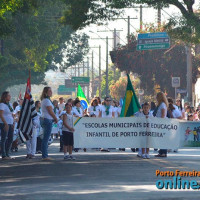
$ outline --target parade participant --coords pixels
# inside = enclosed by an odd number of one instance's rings
[[[54,135],[57,139],[58,137],[58,133],[59,131],[58,124],[54,122],[52,128],[51,135],[52,141],[51,144],[53,141]],[[59,101],[55,100],[53,102],[54,109],[53,109],[55,116],[56,114],[57,119],[59,119],[59,115],[60,111],[59,110],[58,102]]]
[[[60,113],[64,110],[65,106],[64,100],[63,97],[60,97],[59,100],[59,104],[58,105],[59,109],[59,113]]]
[[[53,111],[54,107],[52,102],[51,102],[50,98],[52,95],[52,91],[50,87],[44,87],[41,97],[41,106],[42,114],[41,121],[41,125],[44,131],[44,134],[42,142],[42,159],[45,160],[52,160],[52,158],[48,157],[48,141],[51,134],[52,127],[53,121],[53,119],[56,124],[58,120],[56,116]]]
[[[0,122],[1,140],[1,145],[2,159],[5,160],[11,159],[10,154],[11,147],[13,140],[13,131],[14,133],[13,124],[14,122],[13,115],[12,115],[14,110],[13,109],[12,105],[10,103],[11,97],[10,93],[6,91],[2,93],[0,104]]]
[[[88,112],[90,116],[95,115],[95,117],[99,117],[99,116],[101,109],[99,105],[98,104],[98,100],[94,98],[93,98],[91,102],[91,106],[89,106],[88,111]]]
[[[119,102],[115,100],[113,100],[113,107],[114,117],[117,118],[120,116],[121,111],[121,107],[119,107]]]
[[[73,115],[71,113],[72,108],[71,104],[66,104],[65,109],[66,107],[66,114],[63,115],[63,127],[62,129],[63,133],[64,155],[64,159],[67,160],[75,160],[75,158],[76,157],[72,156],[72,151],[74,143],[73,134],[74,130],[73,121]],[[67,155],[67,150],[69,153],[69,155]]]
[[[81,104],[79,99],[77,99],[74,101],[74,105],[73,114],[75,117],[83,117],[83,111],[81,107]]]
[[[159,92],[159,94],[158,92],[156,98],[158,105],[156,110],[155,108],[154,114],[156,117],[161,118],[165,118],[167,117],[167,113],[168,103],[167,99],[164,93],[163,92]],[[167,149],[160,149],[159,152],[158,156],[157,154],[156,157],[167,157]]]
[[[137,117],[144,117],[148,118],[149,117],[153,117],[153,115],[151,111],[150,110],[150,104],[147,102],[145,102],[142,107],[142,112],[139,112],[134,115]],[[149,148],[139,148],[138,157],[142,157],[144,159],[150,159],[149,150]]]
[[[19,103],[14,110],[13,114],[16,114],[21,111],[22,106],[23,102],[23,99],[21,99],[20,98]]]
[[[103,118],[110,118],[114,117],[113,106],[111,106],[111,99],[109,97],[105,97],[104,100],[104,105],[102,105],[100,114],[99,116]],[[109,152],[109,150],[107,149],[102,148],[101,151]]]
[[[170,97],[167,98],[169,106],[168,107],[168,112],[171,112],[169,114],[171,115],[166,117],[170,118],[173,118],[182,119],[182,114],[178,107],[178,106],[175,105],[172,98]]]
[[[180,99],[177,99],[176,102],[176,107],[177,105],[179,110],[182,114],[182,119],[185,119],[185,110],[182,105],[182,103]]]
[[[39,122],[40,122],[40,119],[42,115],[41,110],[41,103],[40,101],[36,101],[35,103],[35,107],[37,112],[37,115],[35,121],[36,119],[38,123],[36,124],[38,124],[37,131],[37,138],[36,149],[36,153],[41,154],[42,152],[41,147],[42,141],[40,133],[41,131],[42,130]]]

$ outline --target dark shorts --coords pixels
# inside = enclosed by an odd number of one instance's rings
[[[73,146],[74,144],[73,133],[71,132],[65,131],[61,132],[63,133],[63,144],[66,146]]]

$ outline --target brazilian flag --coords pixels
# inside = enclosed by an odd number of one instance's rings
[[[84,110],[87,109],[89,104],[82,89],[80,85],[78,83],[77,97],[79,98],[81,105],[82,106]]]
[[[123,103],[122,110],[120,116],[121,117],[128,117],[132,116],[137,112],[138,112],[140,108],[141,108],[138,100],[132,85],[129,75],[127,73],[127,78],[128,80],[125,96]]]

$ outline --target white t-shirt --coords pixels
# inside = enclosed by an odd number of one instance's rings
[[[166,118],[167,114],[167,107],[165,103],[163,101],[158,108],[156,115],[156,117],[157,117],[161,118],[162,114],[161,110],[164,109],[165,109],[165,114],[164,118]]]
[[[67,118],[66,122],[69,127],[73,128],[73,115],[70,115],[66,113],[67,117]],[[65,131],[71,132],[67,127],[66,128],[63,122],[63,126],[62,130]]]
[[[17,114],[20,110],[21,112],[21,107],[23,106],[19,105],[15,108],[15,109],[13,113],[13,114]]]
[[[148,111],[150,112],[146,115],[142,112],[138,112],[134,115],[137,117],[143,117],[148,116],[149,117],[153,117],[153,115],[151,111]]]
[[[49,113],[47,109],[47,106],[51,106],[53,111],[54,107],[50,100],[48,98],[44,98],[41,102],[42,117],[45,118],[49,119],[53,119],[53,118]]]
[[[178,108],[177,106],[177,109],[175,108],[176,109],[172,111],[172,114],[174,118],[177,118],[182,117],[182,113]]]
[[[121,107],[113,107],[113,110],[115,118],[118,118],[120,113],[121,113],[120,110],[122,109],[118,109]]]
[[[88,112],[90,115],[95,114],[97,118],[98,116],[99,118],[99,112],[101,111],[101,107],[99,105],[95,107],[96,112],[95,110],[94,112],[94,106],[89,106],[88,111]]]
[[[12,125],[14,121],[12,114],[12,113],[9,108],[8,105],[7,105],[4,103],[0,103],[0,110],[3,111],[3,116],[7,124],[8,124]],[[3,122],[0,117],[0,123],[4,123]],[[12,105],[9,103],[11,108],[13,109]]]
[[[65,107],[65,103],[60,104],[58,105],[60,113],[61,112],[63,111]]]
[[[101,110],[102,114],[102,118],[112,118],[113,106],[110,106],[109,110],[109,114],[107,116],[106,113],[106,107],[103,105],[102,104]]]
[[[79,108],[75,107],[73,109],[73,115],[80,117],[83,117],[83,111],[81,107],[80,106],[79,111],[78,113],[78,109]]]

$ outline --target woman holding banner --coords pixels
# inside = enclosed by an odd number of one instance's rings
[[[159,118],[165,118],[167,117],[167,113],[168,103],[167,99],[164,93],[163,92],[159,92],[156,97],[157,101],[158,105],[157,103],[157,107],[154,111],[153,115]],[[160,149],[159,152],[159,154],[154,157],[167,157],[167,149]]]
[[[53,121],[56,123],[58,122],[58,120],[53,110],[54,108],[52,101],[51,102],[50,98],[52,95],[52,91],[50,87],[44,87],[41,97],[41,104],[42,114],[41,121],[41,125],[44,131],[44,136],[42,142],[42,159],[45,160],[52,160],[52,158],[48,157],[48,141],[50,137],[51,134]]]

